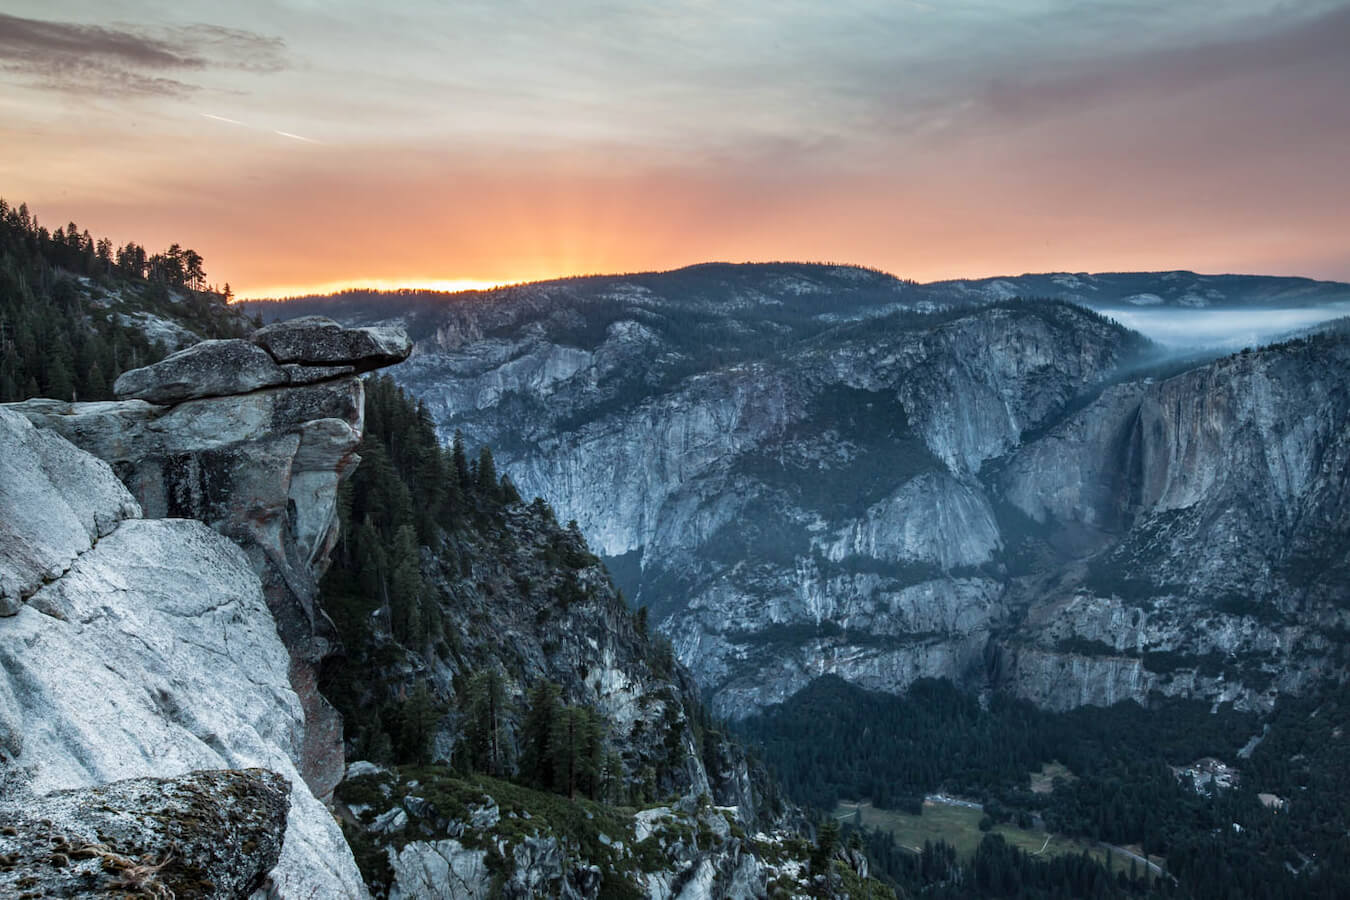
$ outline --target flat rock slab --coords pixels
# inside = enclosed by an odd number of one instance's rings
[[[281,856],[289,806],[290,783],[280,774],[261,769],[195,771],[176,778],[143,778],[114,782],[100,787],[73,789],[0,805],[0,894],[7,897],[79,897],[124,894],[151,897],[245,898],[260,887]]]
[[[114,394],[119,399],[139,399],[158,404],[172,404],[196,398],[235,395],[289,382],[287,375],[265,350],[250,341],[232,339],[204,341],[173,354],[158,363],[123,373],[114,383]]]
[[[271,324],[255,332],[251,337],[252,341],[266,350],[278,363],[292,363],[308,366],[350,365],[361,372],[400,362],[408,357],[412,345],[405,331],[401,327],[385,326],[358,328],[346,328],[333,320],[322,316],[307,316]]]

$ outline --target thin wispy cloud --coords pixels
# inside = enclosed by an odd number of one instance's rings
[[[1030,271],[1181,268],[1350,278],[1350,182],[1344,177],[1350,120],[1350,0],[832,0],[667,0],[657,5],[595,0],[416,0],[380,5],[368,0],[242,0],[231,5],[118,0],[52,0],[7,0],[0,23],[1,173],[14,193],[80,219],[100,213],[129,236],[180,221],[187,190],[201,215],[199,244],[232,273],[235,287],[371,277],[511,281],[583,271],[667,268],[707,258],[847,258],[925,280]],[[372,253],[344,254],[307,222],[338,220]],[[354,209],[397,209],[407,232]]]
[[[1283,21],[1261,16],[1244,23],[1242,28],[1183,47],[1105,55],[1029,74],[994,73],[991,85],[983,95],[980,113],[1021,120],[1133,100],[1175,96],[1179,93],[1197,91],[1234,80],[1302,74],[1328,66],[1350,80],[1350,5],[1305,20]]]
[[[0,73],[26,85],[57,91],[102,95],[185,95],[199,88],[189,77],[190,73],[218,69],[252,72],[277,72],[287,67],[285,41],[244,30],[207,24],[166,27],[124,24],[106,26],[26,18],[0,14]]]

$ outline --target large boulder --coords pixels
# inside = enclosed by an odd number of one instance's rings
[[[263,769],[194,772],[177,778],[133,778],[98,787],[60,791],[38,797],[0,804],[0,856],[9,862],[0,868],[0,892],[7,896],[75,897],[121,894],[153,897],[242,898],[258,889],[281,858],[291,787],[284,777]]]
[[[240,394],[288,382],[287,375],[272,357],[260,347],[245,340],[230,339],[203,341],[171,355],[157,363],[123,373],[114,383],[114,395],[120,399],[139,399],[158,404],[171,404],[197,398]]]
[[[411,342],[402,328],[390,326],[347,328],[324,316],[307,316],[271,324],[255,332],[250,339],[270,353],[278,363],[294,363],[309,366],[353,365],[358,371],[366,371],[400,362],[411,353]]]
[[[356,367],[352,365],[309,365],[293,363],[282,364],[290,384],[295,385],[311,384],[336,378],[356,373]]]

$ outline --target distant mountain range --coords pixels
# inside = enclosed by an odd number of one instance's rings
[[[908,312],[932,313],[1022,297],[1066,300],[1102,312],[1168,347],[1236,349],[1294,335],[1325,320],[1350,315],[1350,284],[1293,277],[1253,275],[1203,275],[1187,271],[1119,273],[1053,273],[919,283],[867,268],[799,263],[740,264],[708,263],[665,272],[576,277],[453,294],[414,290],[391,292],[354,290],[335,295],[313,295],[278,301],[248,301],[241,306],[268,319],[320,312],[354,323],[397,318],[409,326],[416,339],[437,328],[443,306],[509,303],[534,297],[592,298],[612,302],[626,295],[666,308],[719,317],[759,306],[793,320],[796,332],[809,323],[821,327]]]
[[[1012,277],[936,282],[923,287],[955,297],[968,297],[980,300],[1005,299],[1015,296],[1061,298],[1100,309],[1140,307],[1172,307],[1186,309],[1268,308],[1275,309],[1298,308],[1350,302],[1350,284],[1295,277],[1248,275],[1203,275],[1184,270],[1160,272],[1026,274]]]
[[[1270,308],[1291,309],[1350,303],[1350,284],[1299,277],[1234,274],[1200,274],[1186,270],[1112,273],[1044,273],[919,283],[873,269],[805,263],[732,264],[706,263],[669,271],[563,278],[481,291],[456,292],[351,290],[335,295],[307,295],[279,301],[245,301],[242,307],[263,310],[265,318],[278,302],[288,303],[287,317],[310,302],[347,314],[361,311],[369,300],[379,298],[386,308],[415,308],[451,297],[511,296],[521,291],[575,288],[586,292],[626,283],[639,288],[657,281],[689,299],[741,286],[746,289],[741,301],[752,301],[761,290],[781,301],[791,296],[820,299],[823,294],[853,310],[888,308],[898,303],[909,308],[926,304],[970,304],[1021,297],[1064,299],[1093,307],[1122,309],[1157,307],[1188,309]]]
[[[1176,316],[1295,307],[1334,317],[1350,286],[1289,278],[1161,273],[1037,276],[917,285],[866,269],[834,266],[708,264],[665,273],[578,278],[457,295],[355,293],[262,306],[265,317],[321,312],[352,324],[399,319],[415,339],[414,355],[392,374],[426,403],[444,440],[460,429],[471,444],[489,443],[525,495],[540,494],[580,526],[636,602],[645,603],[723,715],[739,716],[788,696],[828,672],[868,687],[898,692],[924,675],[1007,690],[1052,708],[1147,698],[1151,693],[1232,700],[1257,709],[1346,670],[1341,636],[1350,626],[1343,553],[1350,544],[1350,499],[1336,461],[1346,458],[1350,351],[1344,329],[1256,353],[1178,358],[1115,322],[1070,303],[1009,298],[1054,295],[1105,311],[1166,308]]]

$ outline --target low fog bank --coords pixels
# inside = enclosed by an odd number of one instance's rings
[[[1168,349],[1216,349],[1231,350],[1257,346],[1285,338],[1324,322],[1350,315],[1350,303],[1338,303],[1318,307],[1290,309],[1202,309],[1093,307],[1099,312],[1142,334]]]

